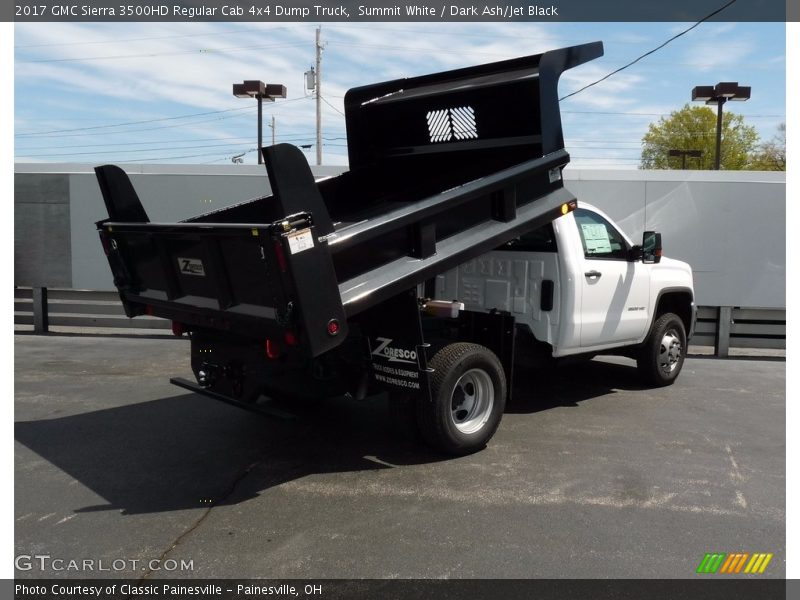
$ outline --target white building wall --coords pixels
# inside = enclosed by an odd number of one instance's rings
[[[785,173],[746,172],[598,170],[576,170],[568,167],[564,173],[566,185],[580,200],[597,206],[609,214],[634,241],[647,229],[662,231],[665,254],[688,262],[693,266],[698,305],[785,308]],[[41,249],[26,254],[27,230],[35,225],[37,232],[52,230],[54,239],[69,240],[71,273],[59,280],[58,286],[69,280],[75,289],[113,290],[110,274],[93,223],[107,216],[91,166],[70,164],[17,164],[15,174],[26,178],[26,198],[14,198],[22,218],[17,220],[15,265],[27,280],[37,265],[26,265],[27,256],[41,256]],[[263,167],[239,165],[137,165],[126,168],[151,220],[169,222],[266,194],[270,189]],[[39,206],[29,197],[37,176],[60,174],[67,179],[69,192],[69,218],[56,223],[42,223],[49,213],[31,212]],[[341,173],[342,167],[311,167],[318,177]],[[16,279],[15,285],[43,285],[41,278],[27,281]]]
[[[769,308],[785,308],[785,289],[786,263],[785,240],[786,222],[785,173],[770,172],[652,171],[621,171],[579,170],[570,171],[565,169],[565,185],[581,200],[596,205],[607,213],[636,241],[646,229],[663,232],[664,254],[692,264],[698,303],[707,306],[731,306]]]

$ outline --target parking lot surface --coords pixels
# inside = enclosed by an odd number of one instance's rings
[[[519,383],[497,435],[484,451],[454,460],[437,455],[391,430],[384,399],[330,401],[292,406],[293,418],[277,420],[251,414],[169,385],[169,376],[191,376],[185,340],[17,335],[15,345],[15,554],[100,562],[111,570],[90,572],[37,566],[16,572],[17,577],[177,577],[368,578],[692,577],[705,552],[774,552],[764,576],[785,577],[785,362],[769,360],[690,358],[674,387],[642,390],[630,361],[605,358],[548,372],[516,373]]]

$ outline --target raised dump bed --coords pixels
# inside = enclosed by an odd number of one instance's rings
[[[351,318],[568,211],[575,207],[575,199],[562,185],[561,170],[570,159],[564,148],[557,92],[561,72],[602,55],[602,43],[596,42],[516,59],[350,89],[345,98],[350,171],[316,183],[301,150],[285,143],[262,149],[272,194],[176,223],[151,223],[125,172],[111,165],[95,168],[109,216],[97,224],[128,317],[146,314],[172,319],[178,327],[212,329],[257,338],[291,335],[305,356],[320,356],[343,342]]]

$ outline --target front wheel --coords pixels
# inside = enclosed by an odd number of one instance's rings
[[[673,313],[666,313],[658,318],[654,324],[648,337],[645,341],[637,360],[638,369],[643,378],[650,384],[657,387],[671,385],[678,376],[682,368],[687,347],[685,328],[682,320]]]
[[[503,368],[495,354],[483,346],[469,343],[455,343],[442,348],[431,360],[428,366],[434,370],[430,378],[432,402],[421,401],[418,410],[419,428],[426,442],[448,454],[463,455],[482,449],[496,432],[504,412],[506,397],[506,381]]]

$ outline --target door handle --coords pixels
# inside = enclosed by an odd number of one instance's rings
[[[599,279],[601,277],[602,273],[596,270],[590,270],[592,271],[585,272],[585,276],[590,279],[595,278]]]

